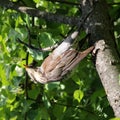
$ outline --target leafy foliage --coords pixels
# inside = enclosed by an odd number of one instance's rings
[[[18,38],[27,43],[28,43],[30,39],[32,45],[38,48],[42,47],[42,48],[46,47],[51,46],[60,40],[62,40],[61,34],[66,36],[69,31],[70,26],[62,24],[58,24],[54,22],[49,22],[42,19],[35,18],[33,19],[29,16],[10,9],[0,8],[0,70],[0,120],[21,120],[25,119],[32,120],[44,120],[42,119],[51,120],[64,120],[68,119],[73,120],[86,120],[89,116],[89,120],[109,120],[107,119],[115,120],[119,120],[116,118],[111,118],[114,117],[113,112],[107,100],[105,92],[101,84],[98,76],[95,70],[93,63],[91,63],[90,56],[81,62],[72,72],[68,77],[64,80],[60,82],[45,84],[47,85],[35,84],[30,81],[26,81],[26,76],[23,64],[26,64],[28,52],[29,56],[28,60],[30,64],[35,59],[40,64],[49,53],[36,50],[28,48],[17,41],[17,37]],[[78,15],[79,11],[76,6],[71,7],[70,5],[59,3],[50,2],[42,0],[35,0],[31,1],[27,0],[22,0],[22,4],[32,7],[37,7],[38,9],[56,13],[63,13],[69,16],[74,16]],[[119,18],[119,6],[115,5],[110,8],[110,14],[114,21],[115,19],[115,33],[117,45],[120,46],[119,37],[120,30],[119,29],[120,25]],[[74,0],[69,0],[72,2],[77,2]],[[34,25],[31,23],[34,22]]]

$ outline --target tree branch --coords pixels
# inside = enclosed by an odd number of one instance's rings
[[[102,83],[106,92],[109,102],[112,107],[116,117],[120,117],[120,87],[119,82],[120,66],[119,61],[120,63],[120,59],[116,49],[117,49],[116,47],[114,35],[113,27],[109,17],[107,7],[107,3],[104,1],[106,0],[98,0],[98,2],[94,11],[94,14],[91,16],[89,18],[84,26],[84,27],[88,33],[92,33],[91,34],[90,38],[93,43],[95,43],[95,49],[94,53],[96,54],[96,61],[95,63],[97,71],[100,77]],[[82,0],[82,10],[84,15],[90,8],[92,6],[90,5],[88,0]],[[113,64],[114,63],[116,64]]]
[[[48,1],[55,2],[64,3],[62,4],[72,5],[73,6],[74,5],[79,6],[80,4],[81,3],[69,2],[65,0],[64,1],[58,0],[46,0]]]
[[[22,44],[29,48],[36,50],[42,51],[43,52],[47,51],[51,51],[59,45],[57,44],[56,44],[52,46],[44,48],[38,48],[28,44],[24,42],[18,38],[17,41]]]
[[[69,24],[73,26],[74,25],[79,26],[79,25],[83,18],[81,17],[68,17],[63,15],[50,13],[38,10],[39,9],[29,7],[21,6],[14,3],[16,2],[11,2],[8,0],[0,0],[0,6],[2,7],[6,7],[8,9],[12,9],[20,12],[25,13],[31,16],[35,17],[42,18],[48,21],[52,21],[60,23]]]

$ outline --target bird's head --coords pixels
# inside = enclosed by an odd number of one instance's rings
[[[32,66],[24,65],[26,70],[28,74],[32,80],[33,82],[37,83],[38,82],[44,84],[48,82],[46,81],[48,81],[46,77],[43,76],[42,72],[41,72],[39,67],[37,68],[33,68]]]

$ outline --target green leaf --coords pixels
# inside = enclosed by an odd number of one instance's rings
[[[46,32],[45,32],[41,34],[40,34],[39,38],[41,42],[41,46],[44,47],[48,47],[52,46],[55,42],[56,41],[52,38],[51,34],[50,34]]]
[[[36,99],[39,94],[39,92],[40,92],[38,88],[34,88],[34,89],[28,91],[28,94],[30,98],[35,99]]]
[[[34,59],[39,60],[43,60],[43,56],[42,52],[37,51],[39,50],[35,50],[28,48],[27,49],[27,50]]]
[[[63,114],[65,112],[66,108],[66,106],[56,105],[55,106],[53,110],[53,112],[56,117],[57,118],[62,120]]]
[[[42,100],[43,100],[46,107],[48,108],[52,105],[51,104],[47,96],[44,94],[42,98]]]
[[[48,115],[48,110],[46,108],[42,107],[41,107],[36,111],[38,111],[35,117],[35,120],[51,120],[49,114]]]
[[[110,118],[112,119],[108,119],[111,120],[120,120],[120,118]]]
[[[101,98],[105,96],[106,95],[104,89],[99,89],[95,91],[91,96],[91,102],[94,103],[97,101],[97,98]]]
[[[56,89],[56,87],[57,89],[60,84],[60,82],[53,82],[51,83],[45,84],[45,89],[51,91]]]
[[[2,83],[2,85],[9,85],[9,82],[6,77],[6,72],[1,63],[0,67],[0,71],[1,75],[0,73],[0,79]]]
[[[80,90],[76,90],[75,92],[74,90],[74,96],[73,94],[75,101],[76,99],[79,103],[81,101],[84,95],[84,93]]]

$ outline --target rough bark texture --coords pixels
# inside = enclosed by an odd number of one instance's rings
[[[92,43],[95,43],[95,48],[94,52],[96,56],[95,59],[96,59],[95,64],[102,83],[106,92],[109,102],[112,107],[116,117],[120,117],[120,86],[119,82],[120,66],[120,59],[118,54],[117,53],[116,48],[117,50],[114,40],[113,29],[112,25],[110,21],[110,18],[108,14],[107,5],[105,1],[106,0],[99,0],[95,3],[95,7],[92,17],[91,15],[84,26],[87,32],[90,33],[91,33],[91,39]],[[85,14],[91,7],[93,5],[87,0],[83,0],[81,4],[82,4],[82,9]]]

